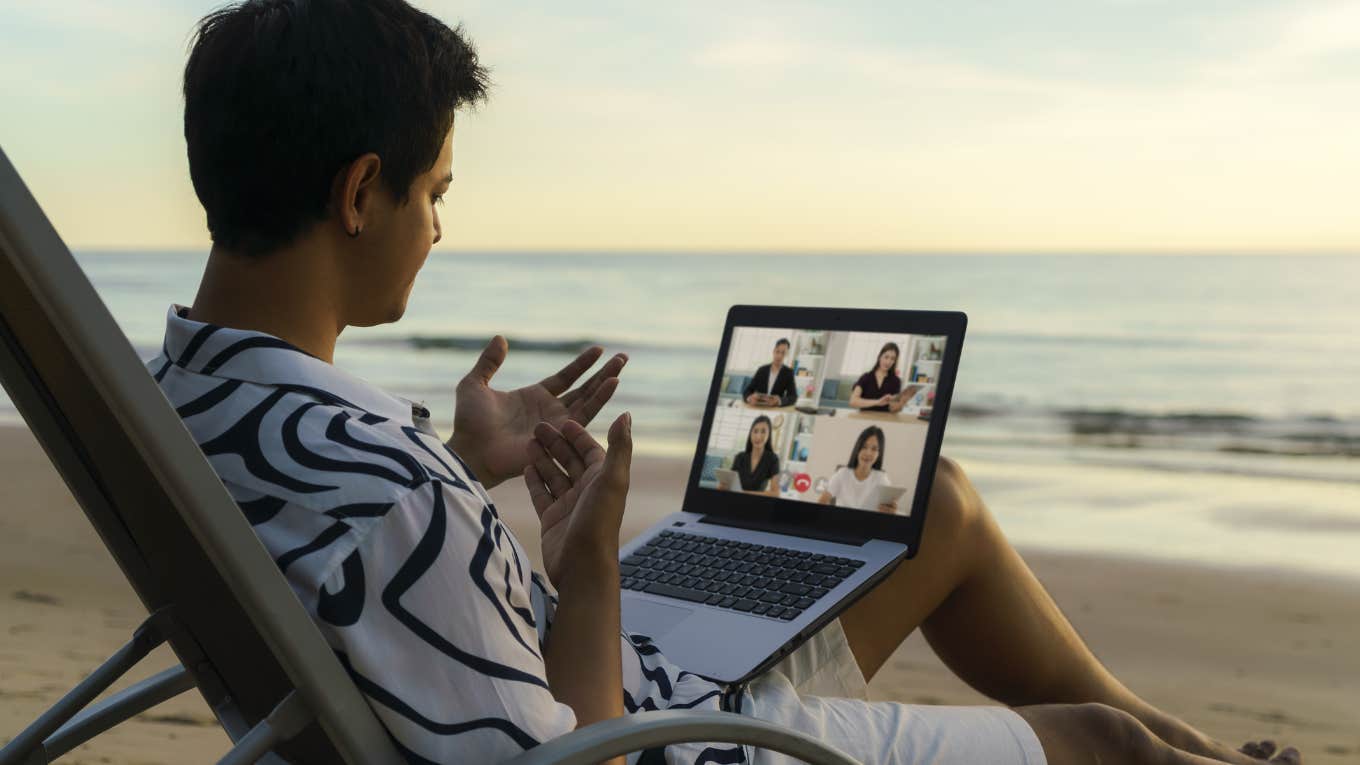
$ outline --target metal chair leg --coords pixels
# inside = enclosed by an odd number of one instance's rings
[[[45,740],[42,745],[48,760],[54,760],[97,735],[146,710],[195,687],[195,681],[182,666],[174,666],[138,683],[84,710]]]
[[[132,639],[92,672],[16,737],[0,751],[0,765],[15,765],[32,762],[30,755],[43,747],[43,742],[74,717],[95,698],[165,640],[166,633],[170,627],[168,610],[162,609],[151,615],[137,628]]]

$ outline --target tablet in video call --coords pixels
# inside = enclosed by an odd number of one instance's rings
[[[699,487],[896,515],[910,515],[924,455],[936,390],[945,356],[946,335],[735,326],[728,345],[699,478]]]

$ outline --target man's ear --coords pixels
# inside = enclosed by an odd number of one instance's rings
[[[378,155],[370,152],[360,156],[337,173],[332,189],[332,204],[338,213],[337,217],[346,234],[352,237],[362,232],[366,220],[371,216],[381,168],[381,161]]]

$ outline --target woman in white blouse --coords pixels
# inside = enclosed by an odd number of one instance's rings
[[[853,447],[847,464],[838,468],[819,498],[820,503],[890,513],[896,513],[896,503],[882,504],[877,501],[880,487],[891,485],[889,478],[882,469],[883,459],[886,448],[884,431],[876,426],[870,426],[861,432]]]

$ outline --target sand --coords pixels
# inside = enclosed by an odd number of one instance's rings
[[[1226,570],[1171,563],[1022,550],[1027,560],[1098,655],[1127,685],[1155,704],[1230,742],[1269,737],[1298,746],[1311,764],[1360,763],[1360,605],[1356,583],[1259,570]],[[145,613],[32,436],[20,427],[0,427],[0,741],[6,741],[124,641]],[[62,763],[212,763],[229,745],[202,700],[191,692],[144,714],[70,753]],[[917,635],[906,641],[870,685],[873,697],[919,703],[973,704],[987,701],[951,675]],[[636,460],[625,536],[678,506],[689,465],[675,461],[641,457]],[[500,511],[536,556],[536,521],[519,486],[503,486],[494,491]],[[146,660],[134,680],[170,665],[164,649]]]

